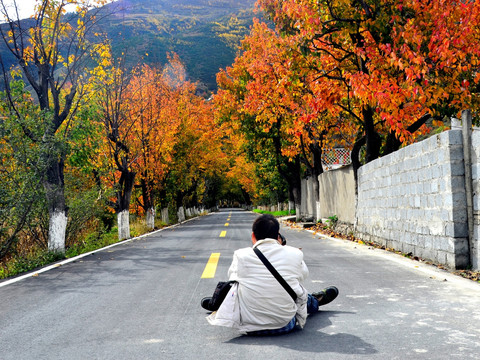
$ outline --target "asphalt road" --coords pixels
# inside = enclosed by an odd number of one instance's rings
[[[303,249],[310,272],[307,288],[314,291],[331,284],[339,287],[340,295],[334,302],[323,307],[321,312],[309,318],[303,330],[279,337],[256,337],[242,336],[233,329],[210,326],[205,319],[207,313],[199,305],[201,297],[210,295],[216,282],[225,279],[234,249],[250,245],[250,228],[255,215],[248,212],[228,210],[198,218],[175,227],[98,252],[13,283],[0,282],[0,359],[226,359],[433,359],[480,359],[480,285],[398,256],[345,241],[320,238],[304,230],[282,228],[289,244]],[[221,253],[214,278],[201,278],[211,253]]]

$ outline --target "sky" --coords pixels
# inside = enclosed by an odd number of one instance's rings
[[[17,5],[21,19],[27,18],[34,14],[34,7],[37,1],[38,0],[16,0]],[[12,18],[16,18],[13,5],[14,4],[14,0],[2,0],[7,6],[9,5],[11,10],[9,10],[9,13]]]
[[[20,17],[21,19],[30,17],[30,16],[34,14],[34,6],[36,1],[34,0],[16,0],[17,6],[19,10]],[[14,1],[12,0],[3,0],[4,3],[11,8],[7,8],[11,17],[15,17],[15,14],[13,5]]]

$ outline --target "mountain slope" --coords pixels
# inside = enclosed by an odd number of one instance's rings
[[[254,16],[253,9],[255,0],[128,0],[120,0],[107,6],[106,10],[113,12],[102,24],[102,28],[108,35],[112,42],[114,54],[118,56],[123,52],[127,55],[127,64],[132,66],[139,62],[144,62],[150,64],[165,64],[167,52],[176,52],[185,64],[187,72],[191,80],[200,82],[206,90],[213,91],[216,86],[215,75],[219,69],[228,66],[233,62],[240,39],[247,33]]]
[[[105,33],[110,39],[115,58],[125,54],[127,67],[131,67],[144,63],[161,67],[167,60],[167,53],[174,52],[178,54],[185,65],[188,77],[192,81],[199,83],[199,88],[207,93],[216,90],[215,75],[219,70],[233,63],[240,41],[248,31],[255,15],[253,11],[255,0],[118,0],[103,7],[99,17],[99,28],[94,31]],[[1,40],[0,45],[0,54],[6,70],[15,63],[15,59]],[[31,19],[21,20],[22,28],[26,29],[36,23]],[[2,24],[3,30],[8,31],[7,24]],[[76,21],[76,17],[71,15],[72,21]]]

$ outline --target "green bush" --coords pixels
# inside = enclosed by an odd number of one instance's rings
[[[326,221],[327,225],[327,228],[331,229],[335,229],[336,225],[337,225],[338,219],[337,215],[333,215],[327,218],[329,219]]]
[[[291,210],[290,213],[288,210],[282,211],[273,211],[275,212],[261,210],[257,209],[254,209],[253,212],[261,214],[270,214],[277,217],[287,216],[296,214],[295,210]]]
[[[93,251],[104,247],[118,242],[118,231],[116,227],[113,227],[110,231],[103,233],[92,233],[87,236],[81,241],[68,248],[66,251],[66,257],[69,258],[85,253]]]
[[[35,269],[55,262],[64,258],[63,254],[44,250],[35,252],[30,255],[26,257],[22,257],[16,256],[6,263],[4,266],[0,267],[0,278],[4,278],[17,275],[21,273],[27,272]]]

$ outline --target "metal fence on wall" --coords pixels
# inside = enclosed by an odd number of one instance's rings
[[[331,148],[329,149],[323,149],[322,154],[322,164],[324,171],[335,169],[345,165],[349,165],[351,162],[351,150],[344,148]]]

